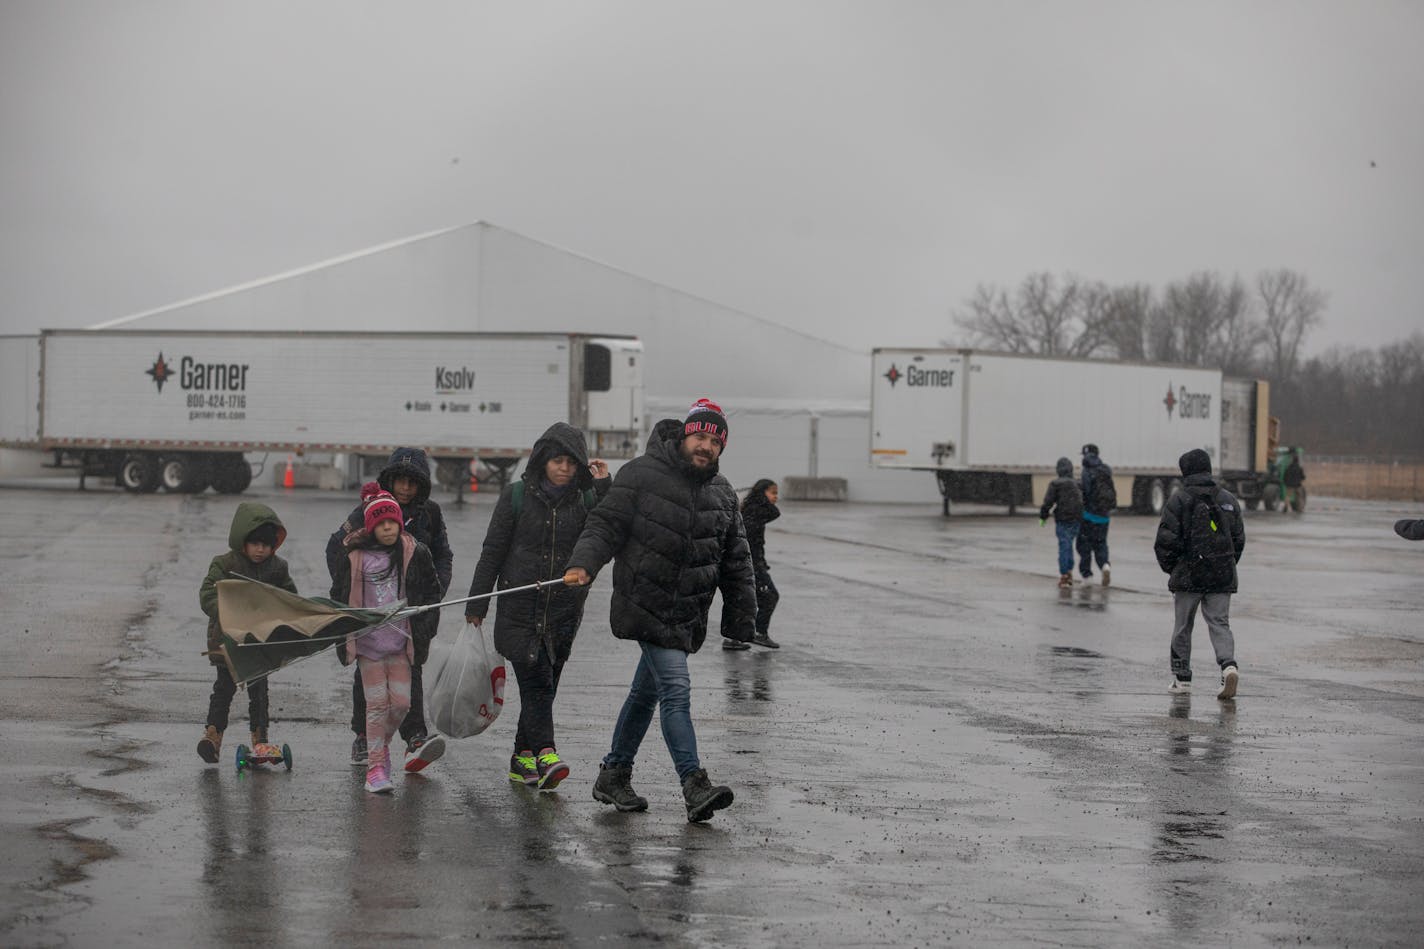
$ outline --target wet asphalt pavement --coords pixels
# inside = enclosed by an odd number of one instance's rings
[[[636,648],[607,633],[608,575],[597,580],[556,708],[560,750],[574,771],[557,793],[537,795],[505,779],[518,702],[512,682],[502,719],[485,735],[460,741],[422,776],[399,777],[393,797],[368,796],[348,759],[350,674],[326,654],[277,674],[272,683],[273,738],[294,748],[295,769],[237,775],[230,757],[247,718],[240,693],[220,766],[205,766],[195,754],[211,682],[196,594],[210,558],[224,548],[234,499],[45,488],[29,482],[0,487],[0,761],[0,825],[7,847],[0,878],[0,943],[9,946],[244,944],[288,946],[447,942],[697,946],[1178,945],[1418,945],[1424,912],[1424,545],[1400,541],[1389,526],[1408,506],[1317,500],[1304,516],[1254,513],[1232,618],[1243,676],[1238,700],[1221,703],[1204,623],[1195,637],[1198,691],[1187,700],[1167,694],[1171,603],[1150,551],[1155,519],[1121,516],[1111,528],[1114,586],[1056,590],[1052,527],[990,511],[944,519],[933,506],[786,503],[766,542],[782,600],[772,628],[782,650],[726,653],[713,641],[692,659],[694,717],[704,766],[736,791],[736,803],[705,825],[688,825],[661,734],[651,728],[633,776],[651,811],[624,815],[591,800],[590,787],[636,661]],[[322,544],[352,504],[344,494],[263,490],[250,494],[275,506],[291,531],[285,554],[302,593],[326,592]],[[494,496],[482,493],[473,504],[446,508],[456,559],[452,597],[468,586]],[[445,611],[441,635],[457,629],[459,609]]]

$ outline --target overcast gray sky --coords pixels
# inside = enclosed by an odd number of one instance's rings
[[[1344,342],[1374,346],[1424,328],[1424,55],[1424,2],[791,2],[348,3],[0,2],[0,333],[92,324],[398,238],[482,219],[682,289],[851,346],[931,345],[954,333],[949,314],[982,282],[1010,283],[1043,268],[1114,282],[1164,283],[1203,268],[1244,275],[1286,265],[1332,294],[1328,321],[1309,348]]]

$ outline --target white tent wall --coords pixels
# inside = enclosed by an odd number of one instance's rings
[[[604,332],[638,336],[645,346],[645,385],[650,396],[693,399],[728,392],[753,393],[762,398],[868,399],[870,356],[808,336],[765,320],[634,276],[508,231],[486,226],[482,272],[479,329],[491,331],[538,330]]]
[[[95,327],[198,330],[417,331],[475,331],[480,284],[479,273],[481,228],[471,225],[401,241],[113,321]]]
[[[816,403],[803,408],[787,400],[761,400],[728,395],[722,403],[728,419],[729,443],[718,468],[740,490],[745,490],[761,477],[781,481],[787,477],[803,477],[814,476],[846,478],[849,500],[877,502],[904,501],[937,505],[940,497],[931,473],[873,469],[869,463],[869,409],[855,403]],[[649,418],[681,417],[687,412],[688,402],[649,397]],[[812,437],[813,418],[816,444],[813,460]]]
[[[810,412],[814,406],[832,407],[819,414],[817,475],[847,478],[851,500],[938,501],[931,475],[879,471],[869,467],[868,392],[872,357],[639,277],[565,250],[480,222],[403,240],[100,325],[152,329],[370,330],[603,333],[636,336],[645,344],[644,374],[650,417],[681,416],[697,397],[721,400],[737,433],[725,467],[743,488],[759,477],[805,476],[810,472]]]

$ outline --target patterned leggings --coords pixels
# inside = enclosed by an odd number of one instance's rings
[[[411,693],[411,668],[406,654],[402,651],[376,659],[357,656],[357,660],[366,702],[366,732],[369,766],[384,764],[389,767],[388,744],[408,712]]]

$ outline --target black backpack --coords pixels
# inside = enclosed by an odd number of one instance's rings
[[[1102,466],[1094,474],[1091,487],[1091,498],[1086,499],[1086,509],[1092,513],[1100,515],[1107,515],[1117,507],[1117,497],[1111,469],[1106,466]]]
[[[1226,514],[1213,498],[1195,498],[1187,519],[1186,532],[1187,541],[1186,556],[1191,589],[1207,592],[1220,592],[1229,589],[1234,577],[1235,551]]]

